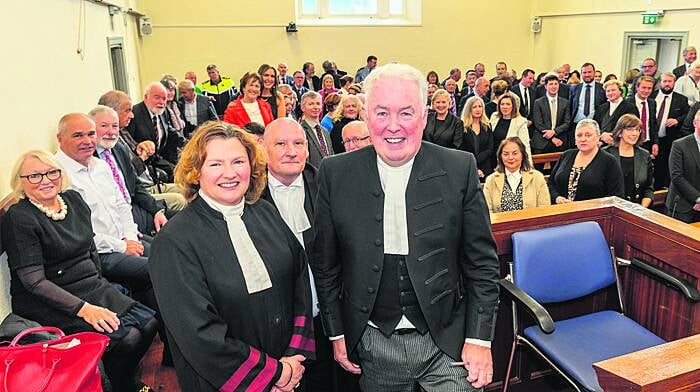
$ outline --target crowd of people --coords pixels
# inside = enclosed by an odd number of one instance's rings
[[[245,73],[237,84],[212,65],[206,67],[208,79],[200,84],[193,70],[181,81],[170,75],[146,86],[142,102],[134,104],[123,91],[106,91],[90,111],[63,115],[57,126],[58,152],[30,151],[20,156],[10,176],[14,199],[2,221],[2,239],[11,269],[12,310],[20,316],[70,332],[97,331],[111,338],[102,366],[106,391],[149,391],[137,378],[137,366],[157,332],[164,343],[163,364],[175,367],[182,390],[351,391],[390,388],[467,391],[488,384],[492,378],[491,344],[498,299],[498,264],[488,214],[616,195],[649,208],[655,189],[670,187],[666,205],[669,215],[687,222],[700,221],[700,63],[692,46],[683,52],[686,63],[671,72],[658,72],[655,59],[644,59],[641,72],[623,81],[597,71],[591,62],[574,71],[565,65],[541,76],[527,68],[519,76],[503,62],[496,63],[496,76],[489,79],[479,62],[464,75],[455,67],[443,81],[434,70],[425,75],[405,64],[379,66],[374,55],[352,77],[327,60],[318,78],[313,62],[290,74],[285,63]],[[547,178],[533,162],[533,154],[562,152]],[[446,366],[460,358],[464,366]]]

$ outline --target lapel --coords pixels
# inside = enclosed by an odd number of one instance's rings
[[[301,121],[302,126],[304,129],[307,135],[307,139],[310,140],[314,147],[319,153],[320,155],[321,151],[321,150],[319,142],[316,136],[316,132],[303,118]]]
[[[413,165],[407,186],[406,193],[406,210],[407,226],[409,237],[409,242],[417,230],[425,225],[424,219],[419,219],[419,213],[426,214],[422,209],[443,202],[443,198],[439,196],[430,198],[430,195],[435,195],[435,182],[428,180],[438,177],[447,175],[446,171],[434,165],[430,150],[434,147],[427,142],[422,142],[421,147],[415,157]],[[412,254],[417,255],[418,253],[411,252]]]
[[[311,165],[307,163],[302,173],[302,177],[304,182],[305,199],[304,204],[304,208],[308,218],[310,222],[313,222],[313,218],[315,209],[315,201],[318,190],[316,179],[316,169]]]
[[[564,101],[565,101],[563,97],[558,96],[557,99],[557,123],[561,124],[561,121],[564,117],[565,111],[568,109],[566,109]],[[551,126],[556,127],[557,125],[558,124],[554,124]]]
[[[691,156],[692,154],[692,159],[695,163],[699,171],[700,169],[700,151],[699,149],[693,133],[693,134],[687,136],[688,139],[687,144],[687,148],[689,149]]]

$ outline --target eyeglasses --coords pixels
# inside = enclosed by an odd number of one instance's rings
[[[52,181],[60,179],[62,174],[60,169],[53,169],[43,173],[34,173],[27,175],[23,175],[18,176],[27,180],[31,184],[40,184],[44,176],[46,176],[48,180]]]
[[[342,144],[346,145],[351,143],[356,145],[360,142],[368,139],[370,137],[369,135],[364,137],[358,138],[354,138],[343,140]]]
[[[641,129],[637,127],[628,127],[630,128],[625,128],[622,130],[635,133],[641,133]]]

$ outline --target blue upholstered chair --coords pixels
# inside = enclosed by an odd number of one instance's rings
[[[518,345],[527,345],[558,372],[578,391],[601,391],[592,364],[596,362],[661,344],[663,340],[624,315],[617,276],[616,263],[599,225],[593,221],[516,233],[512,235],[513,248],[512,281],[505,279],[501,280],[502,289],[513,299],[515,337],[508,367],[504,392],[507,388],[514,354]],[[606,310],[554,322],[541,304],[560,303],[589,295],[616,284],[620,310]],[[537,321],[535,325],[519,330],[517,309],[525,309]]]

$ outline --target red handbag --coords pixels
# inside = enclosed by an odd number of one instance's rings
[[[60,329],[53,327],[38,327],[27,329],[18,334],[8,346],[0,347],[0,383],[3,392],[102,392],[101,379],[98,363],[109,342],[109,338],[102,334],[91,332],[84,332],[66,336]],[[59,335],[59,339],[18,346],[19,341],[27,335],[39,332],[51,332]]]

